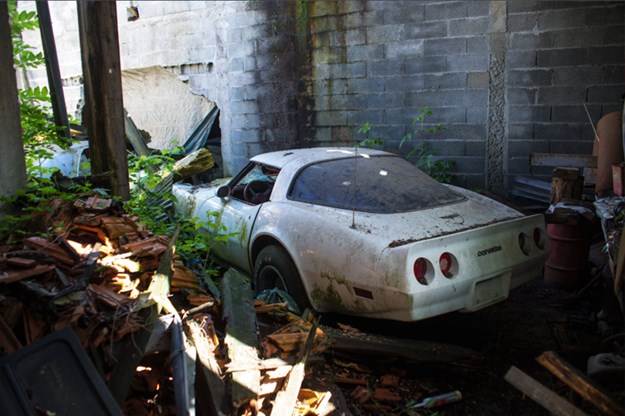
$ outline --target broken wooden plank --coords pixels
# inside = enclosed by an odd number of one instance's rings
[[[226,332],[225,343],[227,347],[229,362],[234,368],[245,367],[253,368],[259,365],[260,355],[257,346],[259,342],[256,316],[252,304],[252,290],[248,278],[234,268],[230,268],[224,275],[222,283],[223,299],[223,316],[226,323]],[[236,410],[242,405],[258,399],[260,390],[260,371],[255,369],[240,371],[230,373],[231,379],[231,401],[233,406]]]
[[[0,283],[9,283],[18,281],[35,276],[38,276],[51,271],[55,269],[55,265],[50,265],[41,264],[29,269],[10,270],[6,270],[5,273],[0,273]]]
[[[214,161],[213,154],[207,148],[202,148],[193,152],[176,162],[173,167],[174,181],[180,180],[205,171],[211,169],[214,165]]]
[[[149,296],[149,300],[140,306],[141,310],[137,311],[137,316],[145,322],[145,327],[132,337],[127,337],[120,353],[117,357],[117,363],[111,375],[107,384],[115,400],[122,405],[129,392],[135,373],[136,369],[144,355],[152,331],[157,322],[160,310],[170,302],[167,297],[172,270],[172,260],[175,249],[175,245],[179,230],[179,226],[175,231],[146,292]]]
[[[198,323],[190,319],[184,321],[185,327],[189,333],[189,336],[196,349],[198,360],[196,379],[196,392],[201,393],[197,395],[198,406],[199,410],[205,410],[199,414],[210,414],[214,416],[226,416],[231,414],[231,410],[226,391],[226,385],[221,376],[221,369],[216,359],[213,351],[214,347],[210,345],[209,339],[206,337]]]
[[[590,379],[581,372],[572,366],[553,351],[546,351],[537,358],[537,361],[564,383],[586,400],[602,411],[605,415],[614,416],[619,416],[625,414],[625,410],[623,409],[605,393]]]
[[[278,392],[271,412],[271,416],[291,415],[295,406],[300,388],[304,378],[305,372],[305,365],[315,339],[318,325],[315,321],[309,332],[304,346],[300,352],[298,362],[294,365],[289,374],[284,389]]]
[[[450,344],[388,337],[370,334],[359,335],[350,331],[344,331],[321,325],[320,327],[326,336],[330,349],[344,351],[350,354],[359,353],[380,353],[386,356],[394,355],[416,363],[451,363],[462,366],[473,367],[479,367],[483,360],[483,356],[474,350]]]
[[[526,374],[516,367],[512,366],[503,378],[523,393],[542,406],[556,416],[587,416],[587,414],[566,400]]]

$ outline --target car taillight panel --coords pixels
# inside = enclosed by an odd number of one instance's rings
[[[445,277],[450,278],[458,273],[458,262],[456,258],[452,254],[448,252],[444,252],[439,258],[439,267],[441,272]]]
[[[430,261],[422,257],[417,259],[416,259],[413,265],[413,269],[414,275],[416,279],[420,284],[424,285],[428,285],[433,280],[434,276],[434,270],[432,265]]]

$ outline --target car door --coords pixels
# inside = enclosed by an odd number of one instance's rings
[[[246,271],[251,271],[248,252],[249,240],[252,227],[261,205],[253,205],[246,202],[233,198],[225,198],[213,197],[202,205],[202,211],[213,213],[212,218],[217,226],[217,233],[224,238],[213,237],[214,245],[212,248],[213,253],[230,264]]]
[[[202,205],[201,210],[207,214],[212,213],[212,217],[220,230],[219,235],[224,236],[223,241],[216,241],[212,249],[217,256],[229,263],[251,273],[252,267],[249,257],[249,240],[258,213],[262,206],[269,198],[277,173],[266,166],[255,164],[250,164],[228,184],[229,190],[229,195],[225,197],[215,196],[209,199]],[[257,193],[253,199],[244,195],[244,190],[250,182],[262,182],[267,183],[266,198],[259,198],[262,193]]]

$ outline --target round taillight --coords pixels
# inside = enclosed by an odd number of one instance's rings
[[[539,228],[535,228],[533,234],[534,244],[535,242],[536,247],[537,247],[542,250],[545,248],[545,235],[543,231]]]
[[[450,253],[446,252],[439,257],[439,266],[441,271],[444,276],[448,278],[453,276],[454,272],[454,258]]]
[[[423,258],[419,258],[414,262],[413,269],[415,277],[420,284],[427,285],[428,283],[426,276],[428,271],[428,266],[427,261]]]
[[[530,244],[529,236],[528,236],[524,233],[520,233],[518,237],[518,243],[521,250],[525,255],[529,255],[530,251]]]

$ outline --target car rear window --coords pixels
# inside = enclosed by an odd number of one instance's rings
[[[288,197],[293,200],[327,206],[373,213],[398,213],[424,209],[462,201],[464,197],[433,179],[418,169],[404,158],[397,156],[375,156],[363,155],[361,156],[321,162],[307,166],[296,176],[291,186]]]

